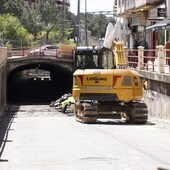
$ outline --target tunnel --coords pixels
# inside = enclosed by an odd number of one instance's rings
[[[10,104],[16,104],[21,105],[28,104],[26,105],[37,104],[49,104],[53,101],[57,100],[59,98],[64,94],[69,93],[71,93],[72,89],[72,72],[62,67],[47,63],[36,63],[32,64],[28,64],[23,66],[21,66],[11,71],[7,76],[7,103]]]

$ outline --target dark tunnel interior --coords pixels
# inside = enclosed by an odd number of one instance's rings
[[[55,65],[42,63],[37,63],[39,64],[31,64],[20,67],[10,72],[7,79],[7,103],[10,104],[16,104],[21,105],[28,104],[26,105],[37,104],[50,104],[51,102],[56,100],[66,93],[71,93],[72,89],[72,72],[69,71],[64,68]]]

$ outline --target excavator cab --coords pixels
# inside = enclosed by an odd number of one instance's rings
[[[112,50],[107,49],[99,46],[87,46],[89,47],[83,46],[78,46],[80,47],[76,47],[74,51],[74,56],[75,70],[78,69],[105,69],[112,68],[114,64],[114,57]]]

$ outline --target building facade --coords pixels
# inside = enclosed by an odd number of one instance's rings
[[[133,48],[135,40],[140,40],[144,38],[148,43],[150,48],[156,48],[156,46],[162,44],[163,46],[167,38],[163,37],[168,35],[164,33],[165,28],[157,29],[149,29],[149,27],[167,18],[168,13],[167,4],[165,0],[115,0],[115,4],[117,7],[117,14],[122,20],[122,33],[123,31],[122,37],[125,42],[126,46],[129,48]],[[166,1],[169,3],[169,0]]]

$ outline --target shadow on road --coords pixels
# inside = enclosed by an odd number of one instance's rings
[[[127,123],[122,120],[117,120],[113,119],[115,120],[98,120],[96,123],[96,124],[101,125],[116,125],[131,126],[141,126],[152,125],[156,125],[156,124],[150,121],[149,122],[148,120],[146,124],[141,124]]]
[[[2,159],[2,157],[6,144],[6,143],[11,142],[13,141],[9,139],[8,140],[8,135],[11,130],[15,130],[13,129],[11,129],[11,127],[12,123],[16,123],[13,121],[15,116],[15,111],[11,111],[10,109],[6,109],[8,110],[4,111],[2,116],[0,120],[0,162],[8,162],[8,159]],[[16,108],[15,108],[16,110],[18,109]]]

